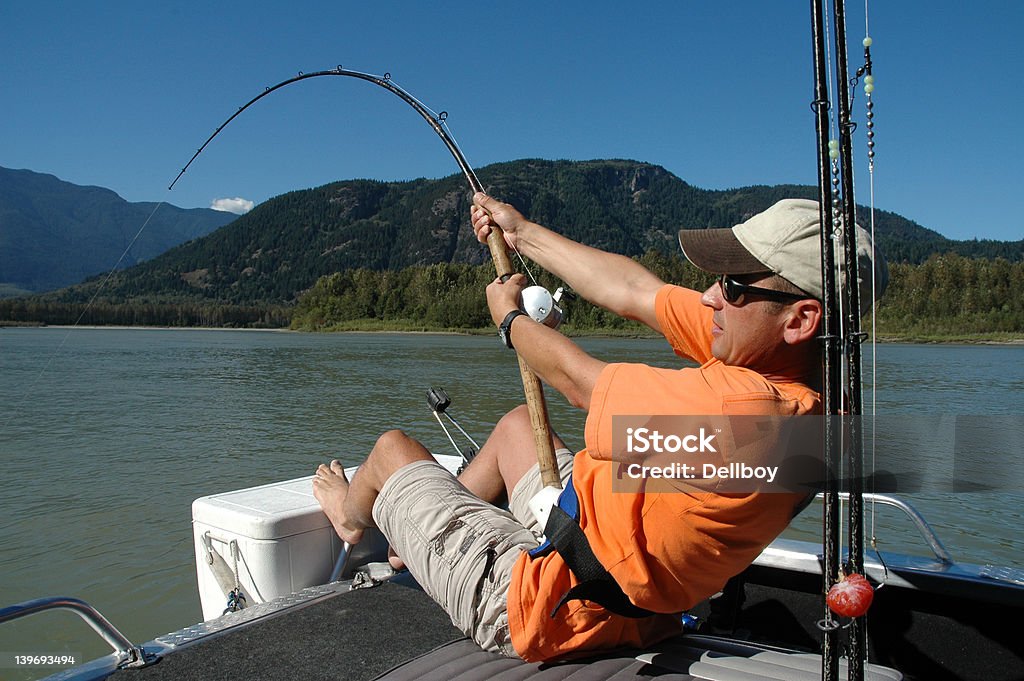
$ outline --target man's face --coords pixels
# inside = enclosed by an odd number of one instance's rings
[[[743,294],[735,303],[727,301],[721,285],[717,280],[702,295],[701,302],[714,310],[712,329],[712,355],[724,363],[733,366],[741,366],[757,370],[772,366],[774,355],[783,342],[783,329],[786,307],[781,304],[754,293]],[[771,289],[772,274],[754,274],[750,275],[733,275],[732,279],[740,283]]]

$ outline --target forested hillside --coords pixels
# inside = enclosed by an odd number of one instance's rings
[[[278,196],[210,235],[182,245],[150,261],[116,274],[103,284],[101,278],[40,297],[0,304],[0,319],[73,323],[89,303],[86,321],[91,323],[254,326],[292,325],[316,330],[363,321],[371,327],[382,323],[419,328],[474,328],[488,325],[482,305],[482,286],[492,276],[486,249],[474,239],[468,218],[470,196],[462,176],[406,182],[346,181]],[[519,207],[526,215],[586,244],[638,258],[662,271],[667,279],[697,286],[707,282],[679,257],[677,229],[732,226],[784,197],[815,197],[815,188],[802,186],[760,186],[713,192],[693,187],[660,167],[632,161],[595,161],[583,162],[524,160],[489,166],[478,171],[488,192]],[[883,308],[885,324],[937,333],[930,321],[961,315],[972,321],[962,329],[1024,331],[1019,309],[1022,288],[1013,284],[1019,279],[1024,242],[953,242],[891,212],[876,212],[877,241],[892,265],[892,293]],[[580,329],[604,328],[618,324],[581,304],[574,312],[574,326]]]
[[[405,182],[345,181],[278,196],[214,233],[178,247],[153,260],[117,274],[100,295],[111,302],[142,299],[215,301],[232,304],[268,303],[291,304],[322,275],[353,269],[390,270],[436,263],[480,264],[487,251],[474,240],[468,221],[469,193],[461,175],[440,179]],[[762,186],[711,192],[693,187],[660,167],[631,161],[600,161],[580,162],[527,160],[490,165],[478,172],[489,192],[516,205],[528,216],[561,231],[569,237],[611,251],[637,257],[650,250],[666,254],[677,252],[676,231],[681,227],[731,226],[786,196],[815,197],[814,187]],[[877,222],[879,243],[891,261],[918,263],[934,253],[965,251],[964,255],[975,255],[980,242],[952,242],[894,214],[879,211]],[[994,243],[985,255],[1021,260],[1024,242]],[[61,292],[55,299],[76,302],[93,296],[98,281]]]

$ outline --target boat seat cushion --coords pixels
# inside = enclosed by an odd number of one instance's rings
[[[422,679],[444,679],[450,681],[489,681],[496,678],[505,681],[557,681],[568,679],[575,681],[621,681],[657,678],[669,681],[819,681],[821,659],[818,655],[791,653],[766,646],[748,644],[710,636],[684,635],[662,643],[646,651],[616,651],[603,656],[552,664],[527,663],[483,651],[469,639],[461,639],[445,644],[422,656],[402,664],[379,677],[379,681],[412,681]],[[901,681],[900,672],[869,664],[864,677],[869,681]],[[841,674],[845,679],[845,664],[841,664]]]

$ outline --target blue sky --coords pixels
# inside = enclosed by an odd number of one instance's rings
[[[446,176],[458,170],[439,140],[412,110],[382,89],[353,79],[323,78],[298,83],[266,98],[225,129],[169,194],[166,187],[203,141],[224,119],[261,90],[298,73],[338,66],[378,74],[385,73],[436,111],[448,110],[450,127],[473,166],[527,157],[555,159],[628,158],[658,164],[697,187],[719,189],[749,185],[816,182],[808,2],[406,2],[55,2],[0,3],[0,166],[50,173],[70,182],[108,187],[130,201],[166,201],[183,207],[207,207],[216,199],[240,197],[257,203],[284,192],[357,177],[391,180]],[[1016,2],[875,2],[868,6],[875,76],[876,204],[953,238],[1024,239],[1021,110],[1023,5]],[[861,64],[865,5],[853,2],[847,7],[852,66]],[[861,91],[854,111],[861,124],[854,142],[861,167],[866,154]],[[856,176],[858,202],[869,201],[868,174]]]

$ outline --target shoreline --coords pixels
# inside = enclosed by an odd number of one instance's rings
[[[87,330],[165,330],[226,331],[325,334],[343,333],[358,334],[416,334],[477,336],[492,333],[490,329],[366,328],[310,330],[283,328],[221,327],[191,326],[69,325],[31,323],[12,323],[0,322],[0,329],[37,329],[46,328],[68,330],[82,329]],[[1024,346],[1024,336],[1010,336],[1005,338],[966,335],[951,337],[911,337],[880,335],[876,339],[881,344],[950,345]],[[571,332],[567,335],[572,338],[606,337],[647,339],[661,337],[653,333],[647,334],[617,329],[596,329],[587,331]]]
[[[0,323],[0,329],[51,329],[74,330],[78,329],[87,330],[184,330],[211,331],[234,331],[257,332],[298,333],[300,332],[287,328],[216,327],[188,326],[150,326],[140,325],[136,326],[122,325],[94,325],[28,324],[16,323],[12,324]]]
[[[945,338],[886,336],[880,335],[877,340],[878,343],[887,344],[941,345],[998,345],[1013,346],[1024,345],[1024,337],[990,338],[983,336],[961,336]]]

